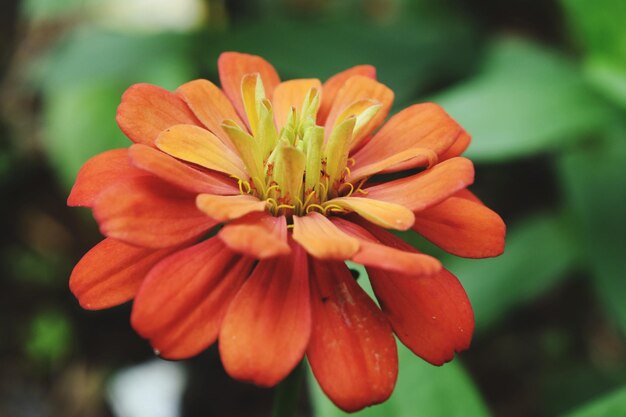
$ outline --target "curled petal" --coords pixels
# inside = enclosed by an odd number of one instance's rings
[[[311,330],[311,319],[308,268],[306,254],[302,248],[294,246],[293,255],[274,258],[260,261],[249,278],[231,303],[223,322],[219,337],[219,346],[222,362],[227,372],[235,379],[252,382],[261,386],[273,386],[286,377],[302,358],[308,343]]]
[[[234,194],[238,194],[239,190],[235,181],[220,174],[211,172],[202,172],[187,165],[166,154],[146,145],[136,144],[129,148],[129,155],[133,165],[143,170],[151,173],[169,183],[187,191],[195,193]]]
[[[88,160],[81,168],[78,173],[76,181],[67,200],[68,206],[77,206],[92,207],[94,202],[98,196],[107,188],[121,181],[135,177],[146,176],[147,173],[131,165],[129,159],[128,149],[114,149],[97,155]]]
[[[156,86],[142,83],[133,85],[126,90],[122,97],[122,101],[117,110],[116,120],[120,128],[133,142],[151,145],[162,131],[177,124],[183,124],[200,125],[200,123],[182,99],[175,94]]]
[[[176,125],[166,130],[160,135],[156,141],[156,145],[159,149],[168,154],[179,159],[199,165],[206,168],[235,176],[239,178],[247,178],[244,165],[239,155],[232,151],[221,141],[217,137],[207,130],[196,126],[188,125]]]
[[[364,76],[372,79],[376,79],[376,69],[370,65],[358,65],[336,74],[328,79],[322,86],[322,99],[317,119],[318,125],[324,125],[333,103],[339,91],[343,86],[347,80],[355,76]]]
[[[391,271],[410,273],[417,275],[431,275],[441,271],[441,263],[436,259],[428,255],[398,249],[394,247],[383,244],[370,233],[360,226],[356,224],[341,218],[334,217],[330,220],[344,232],[359,239],[359,251],[350,259],[354,262],[370,267],[375,267]]]
[[[412,225],[414,221],[414,215],[411,210],[397,203],[370,198],[356,197],[340,197],[328,201],[327,205],[335,205],[348,210],[353,211],[369,221],[382,227],[400,230],[408,230]]]
[[[187,104],[191,109],[195,115],[202,123],[208,129],[216,136],[227,146],[234,151],[236,151],[228,136],[222,128],[222,124],[224,120],[234,120],[238,125],[243,126],[243,122],[239,118],[235,109],[232,104],[219,87],[207,80],[199,79],[184,84],[175,91]]]
[[[438,204],[418,213],[413,229],[443,249],[455,255],[470,258],[481,258],[498,256],[504,252],[505,224],[499,215],[479,202],[472,201],[471,199],[458,197],[451,197]]]
[[[469,146],[471,142],[471,137],[464,129],[458,136],[454,143],[438,158],[440,162],[459,156],[464,153]]]
[[[258,73],[262,79],[265,92],[267,97],[271,97],[274,89],[281,81],[274,67],[268,62],[259,56],[234,52],[226,52],[221,54],[218,60],[218,68],[221,85],[224,92],[230,100],[241,117],[247,119],[241,95],[242,80],[246,74]]]
[[[357,251],[359,247],[358,240],[346,234],[340,230],[326,217],[316,212],[312,212],[305,216],[293,216],[293,239],[305,248],[307,252],[315,257],[323,259],[336,259],[341,260],[350,259]]]
[[[389,324],[375,304],[356,283],[344,263],[313,260],[311,286],[312,329],[310,342],[307,351],[307,356],[313,372],[323,391],[337,406],[348,412],[354,412],[367,406],[385,401],[390,395],[395,385],[398,370],[396,345]]]
[[[352,138],[351,147],[357,148],[363,139],[367,136],[382,123],[388,114],[394,99],[394,92],[384,85],[366,76],[353,76],[347,80],[338,92],[327,118],[325,125],[326,135],[330,135],[337,119],[345,110],[356,102],[363,100],[373,100],[379,103],[381,107],[372,119],[364,127],[360,129],[358,135]]]
[[[219,222],[224,222],[236,219],[253,212],[261,212],[265,210],[267,202],[259,200],[256,196],[246,195],[220,196],[209,194],[199,194],[196,199],[196,205],[200,210],[213,219]]]
[[[251,213],[224,226],[220,231],[218,235],[227,246],[234,250],[258,259],[263,259],[290,254],[291,251],[287,241],[287,226],[285,216],[274,217],[264,212],[259,213]]]
[[[119,183],[110,187],[98,197],[94,205],[93,213],[100,226],[101,232],[105,235],[134,245],[152,248],[162,248],[176,246],[201,236],[218,223],[205,215],[196,208],[194,195],[182,191],[154,177],[139,177]]]
[[[353,155],[355,162],[353,170],[358,171],[364,166],[375,164],[379,160],[386,159],[395,154],[415,148],[432,150],[436,155],[442,155],[457,139],[465,131],[439,106],[432,103],[425,103],[411,106],[394,115],[366,144]],[[394,172],[422,166],[429,164],[429,160],[426,156],[422,158],[413,158],[384,168],[383,172]]]
[[[91,310],[103,309],[118,305],[130,300],[134,297],[149,270],[164,257],[173,252],[177,248],[172,248],[156,250],[129,245],[111,238],[106,238],[85,254],[73,269],[70,279],[70,288],[83,308]]]
[[[153,268],[142,285],[135,300],[131,317],[131,322],[135,330],[143,337],[149,339],[151,344],[161,356],[170,359],[181,359],[195,355],[214,343],[217,338],[223,317],[230,302],[249,274],[254,261],[252,258],[242,258],[226,248],[218,238],[212,238],[167,257]]]
[[[472,162],[467,158],[457,157],[436,165],[432,168],[415,175],[374,186],[365,189],[368,198],[380,200],[402,205],[413,211],[418,212],[438,203],[474,182],[474,168]]]

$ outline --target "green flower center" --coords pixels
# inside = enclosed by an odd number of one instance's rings
[[[262,81],[256,73],[245,76],[242,83],[242,97],[252,135],[231,120],[226,120],[222,126],[237,149],[245,165],[249,178],[238,178],[241,193],[255,196],[267,202],[269,212],[276,216],[283,215],[303,215],[314,210],[326,215],[330,212],[345,212],[344,208],[332,204],[331,199],[363,192],[361,187],[365,179],[356,184],[350,182],[350,165],[354,162],[349,157],[352,141],[363,127],[373,118],[381,106],[374,102],[358,103],[358,108],[351,106],[337,117],[331,131],[327,135],[324,128],[315,123],[320,104],[320,91],[312,87],[305,96],[300,108],[292,107],[283,126],[276,126],[272,103],[266,98]]]

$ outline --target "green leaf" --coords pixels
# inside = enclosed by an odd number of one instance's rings
[[[481,417],[490,415],[476,388],[458,360],[439,367],[428,364],[398,342],[399,364],[399,376],[394,392],[388,401],[382,404],[370,407],[356,413],[348,414],[341,411],[328,399],[319,386],[310,369],[308,373],[314,416],[321,417],[336,417],[345,416],[368,417],[406,417],[410,416],[445,417]],[[369,283],[366,269],[361,265],[347,261],[348,266],[359,273],[358,282],[369,295],[373,297],[373,292]],[[449,400],[454,397],[454,401]]]
[[[88,158],[106,150],[129,146],[130,142],[118,128],[115,120],[116,110],[125,89],[135,82],[149,82],[172,90],[193,77],[193,71],[186,45],[190,42],[189,38],[176,35],[133,36],[89,29],[79,29],[68,36],[46,57],[39,62],[32,75],[33,80],[43,91],[44,138],[43,147],[63,184],[71,186],[79,169]]]
[[[129,146],[130,142],[122,133],[117,126],[115,119],[116,109],[124,89],[120,84],[105,82],[94,82],[89,84],[78,84],[72,87],[51,90],[44,96],[44,147],[53,166],[63,184],[69,187],[74,182],[77,172],[85,161],[96,154],[111,149]]]
[[[62,313],[51,311],[39,313],[32,321],[28,339],[26,343],[26,349],[29,355],[35,360],[43,363],[52,365],[66,354],[70,346],[72,332],[72,328],[66,317]]]
[[[624,387],[598,400],[592,402],[566,415],[565,417],[626,417],[626,387]]]
[[[85,8],[88,5],[96,3],[96,0],[57,0],[53,1],[47,0],[24,0],[20,5],[21,11],[28,19],[36,21],[61,17]]]
[[[579,250],[566,225],[557,215],[541,215],[523,221],[510,230],[507,235],[505,253],[499,257],[487,259],[465,259],[453,257],[442,259],[443,265],[456,275],[462,283],[473,306],[477,329],[483,329],[503,318],[509,311],[534,299],[558,283],[575,264]]]
[[[626,257],[623,252],[626,247],[626,224],[624,217],[626,210],[626,194],[624,188],[626,157],[626,127],[617,127],[603,140],[595,142],[563,156],[559,162],[560,173],[564,184],[567,205],[572,211],[585,246],[583,254],[592,275],[595,287],[604,305],[626,334],[626,281],[623,276],[626,269]]]
[[[473,137],[473,142],[466,154],[476,161],[499,161],[559,149],[567,144],[578,140],[593,130],[603,127],[614,115],[610,107],[601,99],[597,97],[573,64],[555,52],[539,45],[517,39],[500,39],[492,45],[486,57],[482,71],[475,78],[453,88],[434,98],[441,105],[464,126]]]
[[[126,34],[80,26],[60,40],[34,67],[31,78],[45,89],[58,89],[80,84],[106,80],[128,85],[139,82],[155,83],[165,88],[173,89],[192,78],[195,72],[191,60],[191,52],[192,38],[188,35],[180,35],[171,33],[150,35]]]
[[[626,107],[626,3],[622,0],[561,0],[573,34],[582,45],[586,52],[584,68],[591,82],[603,93],[622,107]]]
[[[400,19],[392,25],[378,25],[364,20],[350,19],[320,21],[275,19],[255,22],[233,27],[227,36],[221,36],[208,42],[211,52],[207,54],[209,64],[213,69],[219,52],[227,49],[258,54],[269,60],[279,71],[282,78],[313,77],[323,80],[340,71],[358,64],[372,64],[378,69],[378,79],[390,86],[396,94],[396,104],[403,105],[429,83],[446,75],[455,76],[462,75],[475,55],[476,37],[471,27],[463,20],[448,18],[444,20],[423,16],[419,19]]]
[[[425,362],[398,342],[399,358],[399,377],[393,394],[385,403],[367,408],[357,413],[347,414],[333,405],[323,392],[311,372],[309,372],[309,384],[311,391],[311,398],[315,417],[337,417],[344,416],[367,417],[398,417],[417,416],[440,417],[481,417],[490,415],[473,383],[459,362],[455,361],[440,367],[436,367]]]
[[[622,70],[626,71],[626,3],[622,0],[561,0],[573,33],[586,49],[589,55],[594,59],[599,58],[612,61],[615,65],[620,65]]]

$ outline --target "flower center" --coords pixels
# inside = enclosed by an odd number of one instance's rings
[[[283,215],[303,215],[314,210],[326,215],[332,212],[346,212],[344,208],[332,203],[332,198],[362,193],[361,187],[365,179],[356,184],[350,183],[350,166],[355,162],[348,157],[353,138],[375,116],[381,105],[371,101],[355,103],[337,117],[329,133],[315,122],[320,104],[320,92],[315,87],[308,90],[300,107],[290,109],[283,125],[277,126],[272,104],[266,97],[261,79],[258,74],[248,74],[242,80],[242,97],[251,132],[247,132],[232,120],[226,120],[222,126],[237,149],[245,165],[249,178],[238,178],[241,193],[253,195],[267,202],[269,212],[276,216]]]

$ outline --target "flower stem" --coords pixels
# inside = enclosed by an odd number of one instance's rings
[[[276,388],[275,393],[272,415],[274,417],[295,417],[296,415],[299,395],[305,368],[304,362],[302,362],[296,366],[287,378],[280,382]]]

